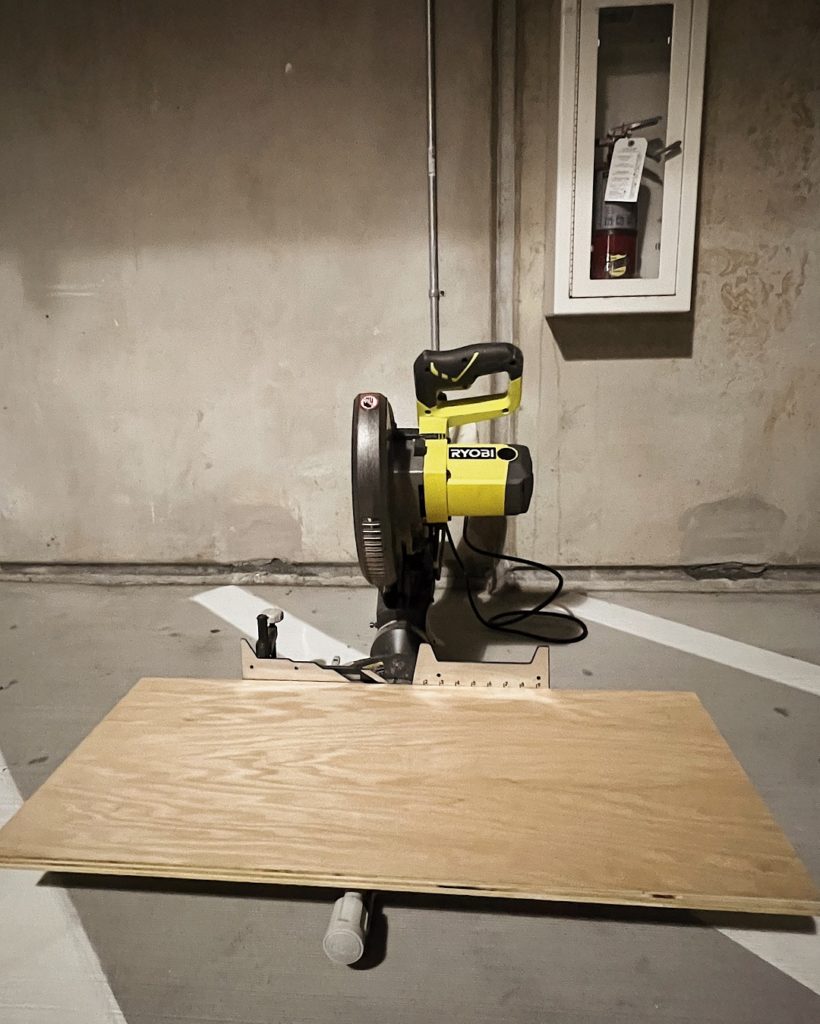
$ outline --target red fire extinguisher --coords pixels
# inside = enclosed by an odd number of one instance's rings
[[[607,202],[605,197],[613,151],[617,141],[630,137],[635,131],[658,124],[662,117],[656,116],[634,122],[621,124],[611,129],[602,140],[596,140],[596,149],[602,150],[601,158],[595,167],[593,197],[593,222],[590,278],[595,279],[622,279],[635,277],[637,268],[638,230],[637,202]]]

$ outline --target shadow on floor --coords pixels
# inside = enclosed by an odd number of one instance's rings
[[[816,934],[814,919],[810,917],[703,911],[662,907],[617,905],[430,893],[379,891],[378,904],[382,912],[398,908],[477,913],[497,913],[505,916],[655,924],[678,924],[746,929],[762,929],[787,933]],[[195,895],[228,898],[329,904],[345,891],[323,887],[209,880],[46,872],[37,884],[71,890],[123,891]]]
[[[462,578],[450,576],[428,614],[427,627],[438,658],[443,661],[474,661],[497,660],[487,654],[491,645],[513,648],[512,660],[529,662],[538,644],[536,640],[489,628],[478,620],[471,606]],[[505,582],[489,595],[481,592],[473,582],[474,593],[479,612],[486,619],[499,613],[531,608],[544,598],[548,592],[546,584],[543,593],[521,590],[513,583]],[[558,616],[547,619],[534,617],[517,624],[517,628],[543,636],[543,644],[562,644],[574,641],[579,628],[570,620],[564,621]]]

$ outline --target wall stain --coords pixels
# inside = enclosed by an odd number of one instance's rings
[[[700,565],[723,562],[735,562],[749,564],[763,564],[777,561],[782,549],[781,539],[787,516],[781,508],[765,501],[757,494],[740,494],[716,501],[696,505],[682,515],[679,524],[682,533],[681,562],[686,565]]]
[[[563,408],[560,415],[559,424],[559,428],[562,432],[568,430],[575,426],[578,415],[587,408],[587,403],[583,402],[577,404],[571,408]]]
[[[763,432],[766,436],[771,434],[780,418],[784,416],[789,419],[793,418],[797,411],[796,388],[796,381],[792,380],[784,393],[775,397],[772,407],[763,425]]]
[[[775,88],[765,91],[762,108],[748,131],[749,143],[774,187],[766,203],[771,213],[781,206],[783,199],[789,199],[801,205],[807,201],[814,189],[813,172],[815,114],[807,99],[816,88],[810,79],[787,75]]]
[[[762,245],[749,249],[714,247],[703,254],[704,284],[712,275],[720,281],[719,292],[723,325],[727,344],[733,355],[764,354],[766,345],[774,332],[783,333],[793,319],[795,306],[805,287],[809,253],[786,245]]]

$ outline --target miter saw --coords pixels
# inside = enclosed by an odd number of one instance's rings
[[[426,641],[425,622],[440,571],[446,523],[454,516],[482,517],[516,515],[528,510],[533,488],[532,461],[526,446],[502,443],[460,443],[450,436],[455,428],[512,414],[521,402],[523,355],[513,344],[489,343],[444,351],[424,350],[414,364],[418,428],[398,428],[388,398],[377,392],[362,392],[354,400],[352,438],[352,481],[354,526],[359,564],[365,579],[378,588],[377,635],[370,651],[381,677],[390,681],[411,681],[419,645]],[[507,375],[509,382],[505,391],[487,396],[450,398],[448,392],[464,392],[485,376]]]
[[[333,665],[334,673],[356,681],[410,683],[415,679],[420,646],[427,644],[426,621],[441,571],[445,537],[451,544],[454,558],[467,576],[447,526],[452,517],[501,517],[527,512],[533,491],[533,472],[529,448],[512,443],[462,442],[451,435],[456,428],[513,414],[521,402],[523,359],[521,351],[512,344],[490,342],[446,351],[424,350],[414,363],[418,427],[398,428],[388,399],[379,392],[362,392],[354,399],[352,428],[352,489],[354,528],[360,569],[367,580],[378,589],[375,638],[368,657],[346,665]],[[534,608],[501,612],[486,620],[478,609],[467,579],[467,596],[474,611],[484,625],[541,642],[573,643],[586,637],[586,626],[569,612],[543,611],[560,594],[563,581],[559,573],[539,563],[479,549],[467,542],[476,551],[553,574],[557,583]],[[265,672],[276,657],[277,617],[259,616],[255,661],[266,660]],[[453,398],[452,392],[464,392],[485,376],[506,377],[509,382],[501,393]],[[551,637],[513,627],[535,615],[562,621],[562,634]],[[259,675],[249,647],[244,653],[247,675]]]
[[[366,681],[412,682],[420,645],[427,642],[426,619],[441,571],[444,542],[451,517],[497,517],[521,514],[528,509],[533,491],[532,462],[528,448],[518,444],[473,442],[463,443],[451,436],[456,428],[513,414],[521,402],[523,359],[521,351],[512,344],[490,342],[446,351],[424,350],[414,364],[418,428],[398,428],[388,399],[379,392],[361,392],[354,401],[352,428],[352,489],[354,528],[360,568],[366,579],[378,589],[376,624],[378,631],[368,658],[351,664],[334,666],[335,672]],[[257,661],[275,659],[279,615],[260,615],[255,654]],[[447,392],[464,392],[488,375],[508,377],[506,389],[500,393],[452,399]]]

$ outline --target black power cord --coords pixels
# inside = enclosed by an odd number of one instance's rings
[[[486,618],[482,615],[475,598],[466,568],[454,542],[448,525],[443,526],[446,536],[455,559],[463,575],[470,605],[475,616],[487,629],[519,636],[539,642],[551,644],[568,644],[580,642],[588,636],[587,624],[570,612],[546,611],[547,606],[557,599],[563,590],[564,579],[558,571],[542,563],[516,556],[507,555],[482,549],[471,542],[468,537],[469,518],[465,516],[462,538],[466,546],[475,553],[497,560],[505,560],[523,566],[525,570],[544,571],[556,578],[556,585],[545,598],[530,608],[499,612]],[[574,624],[578,628],[574,636],[552,637],[522,629],[513,628],[514,625],[532,618],[557,620]]]

